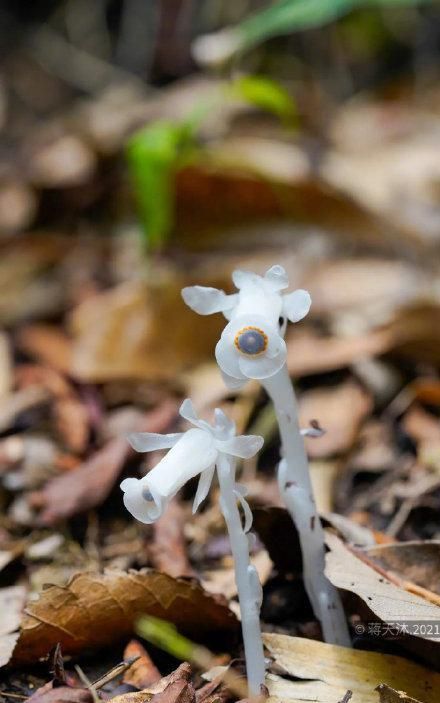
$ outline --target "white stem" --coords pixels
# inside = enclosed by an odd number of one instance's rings
[[[260,612],[262,591],[258,576],[254,566],[250,563],[248,538],[244,531],[234,492],[235,484],[235,468],[230,457],[223,454],[219,454],[217,469],[221,495],[220,502],[229,534],[232,554],[234,559],[235,576],[240,606],[243,638],[249,691],[251,695],[260,695],[262,686],[265,680],[265,666],[263,646],[260,625]]]
[[[321,624],[325,641],[349,647],[351,643],[345,616],[337,589],[329,582],[324,573],[325,561],[325,549],[324,534],[315,503],[303,438],[300,432],[296,399],[285,363],[278,373],[271,377],[263,380],[262,383],[273,402],[279,426],[283,452],[283,457],[278,470],[278,480],[281,494],[298,531],[302,552],[303,562],[304,584],[315,614]]]

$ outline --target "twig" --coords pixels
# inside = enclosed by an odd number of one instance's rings
[[[123,674],[136,662],[140,659],[140,656],[136,656],[127,661],[121,662],[114,667],[108,672],[92,683],[91,685],[95,689],[101,688],[108,683],[118,676]]]

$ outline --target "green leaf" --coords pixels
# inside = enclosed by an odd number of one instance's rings
[[[152,124],[134,134],[127,144],[126,153],[138,207],[139,215],[146,239],[147,247],[153,250],[160,248],[168,237],[174,223],[174,176],[176,171],[194,150],[194,132],[197,121],[192,119],[182,123],[174,123],[170,121],[163,121]]]
[[[213,62],[217,59],[226,60],[236,53],[253,47],[272,37],[284,35],[325,25],[345,15],[353,10],[368,7],[401,7],[419,4],[430,0],[280,0],[274,4],[247,18],[236,26],[225,29],[217,33],[196,39],[195,50],[203,62],[203,56],[207,62]]]
[[[231,86],[231,94],[244,100],[249,103],[274,114],[283,122],[287,125],[292,125],[296,119],[296,110],[294,101],[286,89],[277,82],[266,77],[249,75],[236,79]]]

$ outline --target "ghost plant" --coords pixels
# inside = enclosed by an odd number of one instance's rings
[[[136,519],[147,524],[154,522],[162,515],[169,500],[191,479],[200,476],[193,506],[194,514],[208,493],[216,471],[220,488],[220,505],[228,530],[235,567],[235,574],[240,605],[244,646],[250,694],[259,695],[265,676],[265,665],[259,619],[262,591],[257,572],[249,559],[249,533],[252,523],[252,514],[245,499],[246,489],[235,482],[235,467],[237,458],[250,458],[258,452],[264,442],[260,436],[236,436],[234,423],[219,409],[215,409],[215,421],[213,425],[197,417],[191,402],[188,398],[180,407],[180,415],[194,426],[182,433],[164,435],[149,433],[135,433],[128,436],[129,442],[136,451],[145,452],[163,449],[170,449],[156,466],[141,479],[127,478],[121,484],[125,506]],[[237,503],[241,505],[244,516],[243,526]]]
[[[281,494],[299,533],[303,557],[305,586],[315,614],[320,621],[326,642],[349,646],[350,641],[345,618],[338,592],[324,576],[325,556],[324,535],[315,504],[304,443],[299,426],[296,399],[287,369],[286,360],[287,352],[284,337],[287,321],[298,322],[307,315],[311,304],[310,294],[303,289],[284,294],[289,285],[288,278],[282,266],[272,266],[263,277],[251,272],[234,271],[232,279],[239,292],[229,295],[220,290],[199,286],[184,288],[182,294],[185,303],[199,314],[206,315],[221,312],[228,321],[216,346],[215,355],[226,385],[234,390],[240,388],[250,379],[258,379],[273,401],[280,432],[283,457],[278,468],[278,481]]]

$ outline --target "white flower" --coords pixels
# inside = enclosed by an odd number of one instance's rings
[[[225,328],[216,348],[216,358],[226,382],[230,387],[239,388],[250,378],[260,380],[271,376],[278,372],[286,360],[286,347],[283,337],[287,320],[298,322],[308,313],[311,303],[310,296],[307,291],[299,289],[289,294],[281,294],[289,285],[285,270],[281,265],[272,266],[262,277],[252,272],[236,270],[231,277],[239,292],[228,296],[224,291],[200,286],[187,287],[182,290],[182,296],[187,305],[200,314],[206,315],[221,311],[230,322]]]
[[[189,479],[201,475],[193,506],[194,513],[208,494],[214,473],[216,463],[220,454],[224,454],[241,458],[250,458],[259,451],[263,444],[262,437],[251,435],[235,436],[235,424],[219,409],[215,409],[215,421],[213,425],[198,418],[190,400],[186,399],[180,409],[181,416],[195,426],[183,433],[163,435],[150,433],[135,433],[128,436],[128,440],[136,451],[144,452],[165,449],[170,450],[158,464],[142,479],[128,478],[121,483],[125,506],[135,518],[146,524],[152,523],[162,515],[167,503]]]

